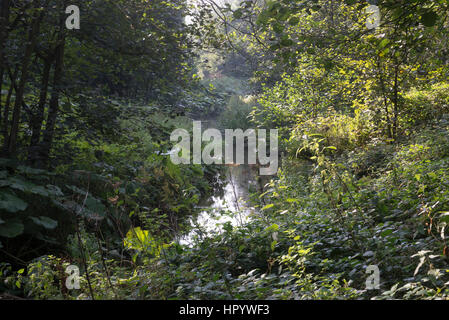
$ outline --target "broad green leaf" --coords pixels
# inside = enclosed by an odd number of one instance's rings
[[[32,190],[34,188],[38,186],[34,184],[19,177],[13,177],[7,180],[11,182],[10,187],[24,192],[28,192]]]
[[[64,196],[63,192],[61,190],[58,186],[51,185],[47,185],[46,187],[49,194],[54,196],[61,197],[59,196]]]
[[[32,168],[24,166],[18,166],[17,169],[19,171],[22,173],[32,175],[46,174],[47,172],[45,170],[37,169]]]
[[[383,237],[385,237],[391,234],[393,231],[392,229],[386,229],[388,230],[384,230],[383,233],[382,231],[380,235]]]
[[[28,204],[24,201],[17,197],[11,194],[7,193],[0,193],[0,210],[5,210],[12,213],[15,213],[19,211],[24,211],[28,206]]]
[[[42,186],[36,186],[32,188],[28,191],[31,193],[39,195],[46,197],[48,197],[50,195],[47,189]]]
[[[24,226],[19,220],[15,219],[16,220],[11,220],[6,222],[6,224],[4,224],[0,225],[0,235],[1,237],[12,238],[16,237],[22,234],[24,230]]]
[[[262,211],[267,210],[275,206],[273,205],[275,204],[269,204],[265,206],[261,209]]]
[[[379,44],[379,48],[383,49],[384,48],[390,43],[390,40],[386,38],[384,38]]]
[[[124,246],[129,249],[132,249],[140,251],[146,251],[157,256],[160,254],[161,248],[157,243],[154,238],[150,235],[148,230],[143,230],[139,227],[137,227],[129,230],[124,241]]]
[[[279,229],[279,225],[277,224],[273,224],[269,227],[265,229],[268,231],[278,231]]]
[[[34,223],[45,228],[46,229],[54,229],[58,226],[58,222],[50,218],[43,216],[39,216],[41,217],[29,217]]]

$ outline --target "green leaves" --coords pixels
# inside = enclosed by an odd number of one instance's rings
[[[101,200],[96,198],[89,194],[89,192],[80,189],[75,186],[66,185],[66,187],[71,190],[78,194],[82,197],[86,197],[82,206],[78,203],[71,201],[65,203],[62,207],[68,210],[76,213],[90,219],[97,220],[101,220],[105,217],[107,210],[106,206],[103,204]]]
[[[383,237],[385,237],[393,233],[393,229],[387,229],[383,231],[382,231],[380,235]]]
[[[289,19],[288,22],[291,26],[295,26],[299,24],[300,20],[298,17],[293,17]]]
[[[22,222],[19,221],[21,220],[16,219],[12,219],[5,222],[7,223],[0,224],[0,235],[1,237],[12,238],[16,237],[22,234],[24,230],[24,226]]]
[[[379,44],[379,48],[382,49],[386,47],[390,42],[390,40],[386,38],[384,38]]]
[[[243,16],[243,12],[242,9],[239,9],[235,11],[234,10],[233,15],[235,19],[239,19]]]
[[[273,30],[277,33],[279,34],[283,33],[284,29],[284,26],[283,25],[279,23],[275,23],[273,26]]]
[[[45,186],[37,184],[36,181],[48,181],[53,174],[43,170],[35,169],[24,166],[16,166],[14,169],[14,175],[6,171],[0,171],[0,212],[5,212],[0,221],[0,237],[10,238],[14,238],[24,233],[26,233],[36,238],[47,242],[50,239],[40,233],[36,226],[49,230],[53,230],[58,226],[58,222],[50,218],[43,215],[39,216],[30,216],[31,212],[31,204],[33,204],[33,209],[35,212],[43,209],[36,204],[41,203],[45,206],[49,204],[49,200],[57,201],[63,194],[60,188],[52,185]],[[6,161],[4,166],[9,166]]]
[[[24,201],[14,195],[11,194],[6,192],[0,192],[0,210],[6,210],[7,212],[14,213],[21,211],[24,211],[28,206],[28,204]]]
[[[44,216],[34,217],[30,216],[29,218],[36,224],[46,229],[47,229],[51,230],[56,228],[58,226],[58,222],[50,218]]]
[[[424,13],[421,17],[421,21],[424,26],[429,27],[433,27],[436,23],[438,19],[438,15],[434,12],[432,11]]]
[[[284,40],[283,38],[280,42],[280,45],[284,47],[289,47],[293,45],[294,44],[293,40],[286,38]]]
[[[270,209],[274,207],[274,204],[269,204],[265,206],[260,210],[264,211]]]
[[[449,224],[449,212],[443,212],[439,217],[440,222],[444,222]]]
[[[27,180],[20,176],[13,176],[0,181],[0,187],[9,187],[16,190],[26,193],[30,193],[46,197],[49,197],[52,193],[53,195],[55,190],[46,190],[48,189],[43,186],[36,185],[36,184]],[[49,186],[52,189],[55,187]]]
[[[143,251],[156,256],[160,255],[161,247],[156,241],[150,234],[148,230],[144,230],[139,227],[137,227],[129,230],[124,241],[124,245],[126,248],[135,250],[139,251]]]
[[[280,226],[277,224],[275,223],[265,229],[266,231],[271,232],[275,232],[279,230]]]

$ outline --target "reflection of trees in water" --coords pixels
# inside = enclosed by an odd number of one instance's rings
[[[246,165],[239,165],[241,166],[227,167],[226,173],[217,176],[214,185],[214,192],[212,196],[200,202],[200,207],[211,206],[215,203],[222,202],[227,202],[232,201],[231,204],[235,204],[237,200],[241,200],[246,201],[250,195],[251,186],[255,186],[256,182],[256,172],[254,168]]]
[[[221,187],[216,189],[215,195],[201,203],[197,208],[204,209],[198,216],[191,221],[193,229],[189,234],[182,237],[182,242],[186,244],[191,242],[196,234],[202,238],[213,233],[220,232],[222,226],[216,226],[217,223],[221,225],[229,221],[232,225],[242,225],[248,217],[252,209],[248,207],[247,203],[251,194],[250,187],[256,183],[257,171],[252,167],[245,165],[240,166],[228,167],[225,174],[217,177],[219,180],[216,185]]]

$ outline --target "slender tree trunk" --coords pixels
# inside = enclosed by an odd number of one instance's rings
[[[0,126],[3,123],[2,118],[2,105],[3,91],[2,93],[3,87],[4,69],[2,68],[0,68]],[[1,56],[0,58],[1,60]]]
[[[50,73],[52,64],[52,58],[48,58],[44,60],[44,65],[42,79],[41,83],[40,96],[39,102],[37,107],[34,111],[31,117],[31,121],[30,126],[32,130],[32,134],[28,154],[28,160],[32,165],[37,160],[38,154],[39,144],[45,111],[45,107],[47,100],[47,96],[50,77]]]
[[[390,114],[388,106],[388,95],[386,90],[385,81],[383,73],[383,68],[379,57],[378,61],[379,79],[383,97],[384,99],[384,103],[385,113],[387,125],[387,130],[388,138],[392,139],[392,127],[391,123]]]
[[[5,44],[8,34],[8,30],[10,10],[10,0],[0,0],[0,125],[2,121],[1,113],[2,107],[2,99],[3,80],[6,73],[5,71],[6,67],[6,63],[4,58]]]
[[[59,101],[62,85],[64,66],[64,57],[66,40],[65,27],[65,15],[61,13],[59,24],[59,29],[58,42],[54,54],[55,63],[53,81],[52,92],[49,104],[49,109],[45,129],[41,143],[39,147],[39,159],[38,165],[43,167],[48,165],[51,147],[52,146],[57,117],[59,110]],[[66,5],[66,1],[62,1],[62,6],[64,9]]]
[[[61,42],[56,48],[55,57],[55,66],[53,82],[53,89],[49,105],[49,109],[46,124],[45,131],[43,137],[41,148],[41,154],[39,160],[43,162],[39,165],[43,165],[48,162],[50,151],[53,140],[56,122],[59,109],[59,101],[62,83],[63,73],[64,54],[65,44],[64,32],[65,31],[61,30],[62,37]]]
[[[398,78],[399,74],[399,63],[396,63],[395,70],[394,90],[393,97],[393,138],[395,139],[397,138],[398,130],[399,106],[399,99],[398,94],[399,86],[399,82]]]
[[[25,88],[28,78],[29,69],[33,52],[36,45],[40,29],[40,24],[43,18],[45,10],[41,10],[43,11],[38,15],[34,17],[29,33],[28,38],[28,44],[26,45],[25,52],[24,56],[22,60],[22,65],[20,81],[16,93],[15,102],[13,111],[13,115],[11,128],[8,140],[6,141],[5,150],[8,155],[13,155],[16,151],[17,142],[18,136],[21,111],[24,96]]]
[[[8,36],[8,31],[10,11],[10,0],[0,0],[0,72],[1,78],[2,80],[5,73],[4,53],[5,47],[5,43]]]
[[[6,99],[5,106],[3,113],[3,121],[2,126],[3,134],[5,142],[6,142],[9,137],[8,133],[9,113],[10,106],[12,94],[14,89],[16,88],[16,80],[18,75],[18,71],[19,69],[17,66],[13,75],[8,69],[8,71],[10,78],[10,87],[8,91],[8,94]]]

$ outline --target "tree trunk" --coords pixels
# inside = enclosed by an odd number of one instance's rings
[[[10,77],[10,81],[11,85],[10,86],[5,104],[5,107],[3,113],[3,124],[2,122],[3,127],[2,129],[5,143],[9,138],[8,131],[9,111],[10,107],[11,99],[14,88],[16,88],[16,80],[18,75],[18,71],[19,69],[17,66],[13,75],[9,69],[8,72]]]
[[[29,33],[28,38],[28,44],[26,45],[25,52],[24,56],[22,60],[22,65],[20,81],[16,93],[11,129],[8,140],[5,145],[5,150],[7,155],[14,155],[16,151],[17,140],[18,136],[21,111],[24,95],[25,88],[28,78],[29,69],[33,52],[37,42],[37,38],[39,34],[40,28],[40,24],[43,18],[45,10],[43,10],[40,14],[34,17]]]
[[[28,154],[28,159],[30,164],[34,164],[37,159],[39,151],[39,144],[43,122],[44,119],[45,107],[47,101],[47,97],[52,61],[51,57],[44,60],[44,66],[42,79],[41,84],[40,97],[38,105],[36,109],[32,114],[30,126],[32,130],[32,134]]]
[[[40,150],[41,150],[40,159],[41,163],[40,164],[41,166],[48,163],[50,151],[54,135],[55,126],[58,113],[59,109],[59,99],[61,90],[63,74],[64,53],[65,45],[64,31],[62,29],[61,32],[62,36],[61,43],[56,47],[55,58],[56,59],[55,66],[53,84],[53,89],[52,94],[49,105],[49,110],[47,118],[45,130]]]
[[[8,30],[10,10],[10,0],[0,0],[0,125],[2,121],[1,115],[2,103],[1,96],[2,98],[3,81],[5,74],[6,65],[4,57],[5,45],[6,40],[8,35]]]
[[[385,114],[387,126],[387,135],[390,140],[392,137],[392,127],[390,118],[390,114],[388,106],[388,94],[386,89],[384,76],[383,73],[383,68],[379,58],[378,61],[379,79],[383,97],[384,102]]]
[[[395,70],[394,88],[393,97],[393,138],[395,139],[397,138],[398,130],[399,109],[399,99],[398,95],[399,85],[399,78],[398,80],[399,72],[399,63],[396,63]]]

